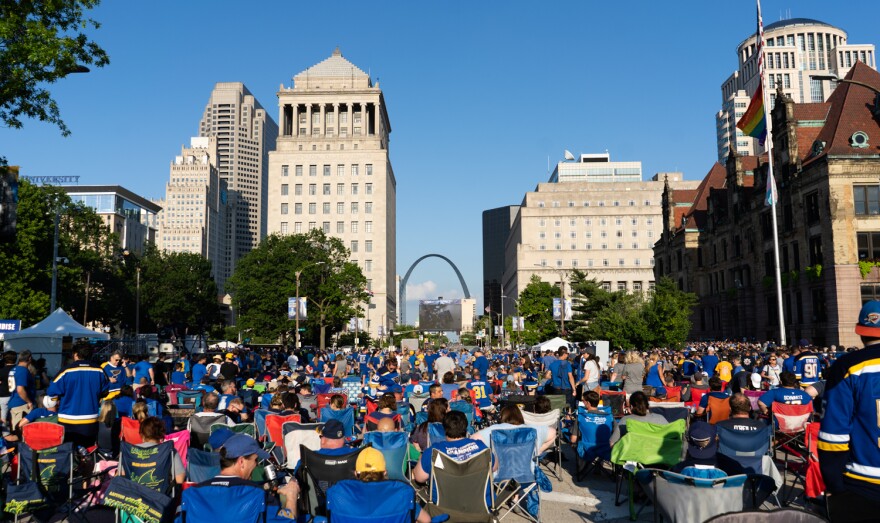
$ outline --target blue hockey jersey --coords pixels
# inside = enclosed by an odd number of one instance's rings
[[[58,419],[60,423],[73,424],[83,424],[96,423],[100,407],[101,397],[109,391],[109,382],[103,370],[92,366],[86,361],[77,361],[60,373],[52,382],[47,390],[47,395],[53,397],[59,397]]]

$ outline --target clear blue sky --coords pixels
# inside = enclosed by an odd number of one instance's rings
[[[28,120],[23,130],[0,129],[0,151],[26,175],[80,175],[82,184],[119,184],[147,197],[163,197],[171,160],[194,134],[215,81],[243,81],[276,120],[278,87],[297,73],[329,56],[338,45],[345,57],[380,81],[392,126],[390,152],[398,184],[397,270],[401,275],[423,253],[442,253],[457,263],[481,309],[482,303],[481,211],[517,202],[547,176],[547,163],[561,159],[564,148],[577,153],[610,151],[613,160],[641,160],[646,178],[659,171],[681,170],[687,179],[701,179],[716,159],[714,116],[721,104],[720,85],[737,67],[736,46],[755,30],[755,1],[513,2],[328,2],[134,1],[106,0],[92,14],[103,26],[90,34],[110,53],[110,66],[70,77],[52,87],[72,135],[65,139],[51,126]],[[850,43],[877,43],[878,0],[854,0],[838,3],[810,0],[766,0],[763,4],[765,26],[784,17],[814,18],[847,30]],[[435,259],[422,262],[411,277],[409,298],[462,295],[456,276],[444,262]],[[409,305],[408,318],[417,317],[415,306]]]

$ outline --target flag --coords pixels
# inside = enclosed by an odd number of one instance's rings
[[[758,64],[759,84],[744,115],[738,122],[736,127],[742,130],[745,135],[759,139],[760,145],[764,145],[767,135],[767,119],[765,102],[764,97],[764,85],[763,44],[764,39],[760,0],[757,0],[757,34],[756,51]]]
[[[768,172],[766,187],[765,206],[771,206],[775,205],[778,200],[777,188],[775,182],[772,170]]]
[[[485,310],[486,313],[489,313],[491,310],[490,306],[486,306],[484,310]]]

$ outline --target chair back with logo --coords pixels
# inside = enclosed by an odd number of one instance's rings
[[[613,431],[613,425],[614,419],[609,408],[599,412],[590,412],[584,409],[579,409],[577,421],[578,425],[578,439],[576,449],[578,463],[577,468],[577,475],[579,480],[588,466],[598,459],[610,462],[611,456],[610,438]]]
[[[188,452],[188,461],[186,467],[186,473],[187,481],[195,483],[200,483],[208,480],[218,475],[220,471],[220,457],[218,453],[205,451],[193,448]]]
[[[41,422],[34,422],[22,426],[22,439],[32,450],[41,450],[61,445],[64,441],[65,429],[62,425],[53,423]]]
[[[354,435],[355,419],[354,409],[350,406],[338,411],[328,407],[321,410],[320,421],[321,423],[325,423],[331,419],[336,419],[343,425],[346,438],[353,438]]]
[[[180,505],[182,523],[219,523],[223,522],[264,523],[267,519],[266,495],[262,488],[250,485],[220,486],[207,485],[209,486],[193,486],[183,491]]]
[[[18,478],[19,482],[33,481],[37,484],[40,491],[48,499],[56,501],[71,499],[73,491],[72,483],[73,465],[73,444],[69,442],[57,446],[36,450],[23,443],[18,446],[19,459]],[[13,497],[8,495],[7,506]]]
[[[747,474],[761,474],[763,469],[762,463],[763,457],[769,453],[771,434],[771,428],[768,424],[764,429],[756,431],[748,431],[734,430],[721,426],[717,426],[719,463],[729,463],[723,468]]]
[[[138,444],[143,442],[143,441],[139,433],[140,426],[140,422],[134,419],[123,417],[121,420],[121,438],[123,442],[127,442],[133,444]]]
[[[488,449],[481,451],[464,461],[457,461],[436,449],[432,449],[431,491],[434,493],[432,502],[441,512],[451,515],[451,520],[462,521],[484,521],[490,519],[493,503],[487,504],[486,494],[487,488],[491,481],[491,451]]]
[[[276,414],[271,414],[266,417],[266,430],[269,441],[284,449],[283,430],[283,424],[290,422],[301,423],[301,416],[298,414],[293,414],[284,416]]]
[[[186,389],[185,385],[174,384],[170,384],[164,387],[164,391],[168,397],[168,405],[177,405],[179,400],[178,399],[178,392]]]
[[[117,510],[116,521],[128,523],[129,522],[160,523],[169,519],[172,511],[172,499],[168,496],[121,476],[116,476],[111,479],[101,502],[102,505],[112,507]]]
[[[302,445],[300,449],[301,461],[301,466],[299,471],[303,502],[306,512],[314,516],[326,516],[326,491],[335,484],[346,479],[356,479],[355,472],[356,462],[361,449],[355,449],[346,455],[322,455]]]
[[[730,403],[728,397],[723,398],[719,398],[709,395],[707,402],[707,422],[713,425],[730,417]]]
[[[204,394],[204,391],[200,390],[180,390],[176,392],[176,397],[179,407],[189,408],[193,408],[195,412],[199,412],[201,410],[201,406]]]
[[[122,473],[132,481],[166,495],[170,494],[172,487],[172,455],[174,447],[172,442],[167,441],[158,445],[147,447],[139,447],[125,442],[121,444],[119,465]]]
[[[415,492],[412,486],[402,481],[392,480],[369,482],[348,479],[340,481],[328,489],[326,496],[329,521],[336,523],[361,523],[368,520],[377,523],[409,523],[415,520]]]
[[[227,419],[225,414],[218,413],[212,414],[202,413],[202,415],[194,415],[189,418],[191,446],[196,448],[203,449],[208,442],[211,432],[211,427],[216,424],[227,425]]]
[[[368,432],[363,435],[363,440],[364,446],[371,446],[381,452],[385,458],[388,478],[407,482],[408,478],[406,472],[407,466],[408,434],[405,432]]]
[[[320,450],[320,435],[323,427],[323,423],[314,423],[306,424],[294,422],[288,422],[283,425],[282,429],[284,440],[285,457],[284,461],[287,469],[292,470],[296,469],[300,461],[300,449],[301,445],[314,451]]]
[[[169,441],[173,443],[175,450],[180,457],[181,460],[184,467],[187,467],[188,452],[190,444],[190,440],[191,436],[189,431],[184,430],[165,435],[165,441]]]
[[[806,426],[813,414],[813,406],[811,401],[803,405],[791,405],[777,402],[773,402],[771,406],[772,415],[776,423],[776,431],[783,434],[792,435],[804,432]]]
[[[744,507],[744,492],[747,480],[747,475],[730,476],[717,479],[698,479],[666,471],[654,469],[645,469],[636,472],[636,478],[655,505],[655,510],[667,521],[706,521],[717,515],[742,511]]]

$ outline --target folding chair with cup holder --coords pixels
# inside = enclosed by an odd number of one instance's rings
[[[346,479],[356,479],[355,473],[356,461],[361,449],[355,449],[351,452],[343,455],[323,455],[304,446],[300,447],[301,465],[298,475],[301,488],[301,501],[304,513],[314,516],[326,516],[327,499],[326,501],[327,490],[335,484]]]
[[[323,423],[311,423],[307,424],[294,422],[286,422],[282,428],[285,452],[283,462],[288,470],[295,470],[299,464],[301,459],[300,451],[301,445],[313,451],[320,449],[320,435],[323,428]]]
[[[562,468],[562,447],[561,424],[560,424],[562,409],[554,409],[549,412],[541,414],[537,414],[523,410],[521,412],[526,425],[535,425],[544,426],[555,430],[556,433],[553,446],[540,456],[541,463],[547,463],[546,470],[557,479],[560,479],[560,471]],[[552,461],[546,457],[552,454],[555,459]],[[549,463],[553,463],[553,467],[549,467]],[[560,397],[558,396],[547,396],[550,397]]]
[[[50,514],[65,506],[69,518],[72,507],[70,503],[74,495],[74,456],[73,444],[69,442],[53,447],[48,447],[38,450],[31,448],[23,441],[18,447],[19,464],[15,483],[7,486],[5,511],[14,514],[16,523],[21,515],[27,514],[46,513]]]
[[[334,410],[331,408],[324,408],[320,410],[321,413],[319,419],[321,423],[325,423],[331,419],[337,419],[343,426],[346,438],[351,439],[354,437],[355,427],[355,414],[353,408],[348,406],[341,410]]]
[[[575,449],[576,453],[576,471],[575,475],[576,481],[580,481],[597,466],[601,467],[604,462],[610,462],[611,456],[610,438],[613,431],[614,418],[609,408],[593,412],[580,408],[577,415],[578,439]]]
[[[191,446],[200,449],[204,449],[209,439],[212,430],[212,426],[217,425],[227,425],[227,418],[225,414],[219,413],[210,414],[206,413],[199,413],[199,415],[194,415],[189,418],[190,430],[190,436]]]
[[[188,460],[186,466],[186,478],[188,482],[195,483],[200,483],[208,480],[218,475],[220,471],[220,457],[218,453],[205,451],[193,448],[188,451]]]
[[[283,426],[285,423],[294,422],[298,423],[301,422],[301,416],[298,414],[293,414],[284,416],[276,414],[271,414],[266,416],[266,431],[269,441],[273,443],[284,451]]]
[[[179,408],[192,408],[194,412],[200,412],[204,394],[204,390],[179,390],[176,394],[177,404]]]
[[[174,484],[172,476],[174,444],[170,440],[150,447],[139,447],[125,442],[121,444],[119,467],[120,473],[135,483],[139,484],[166,495],[173,497],[174,493]]]
[[[481,521],[490,522],[495,521],[497,508],[506,504],[516,492],[502,491],[501,496],[497,497],[492,481],[492,455],[488,448],[462,461],[457,461],[436,449],[432,449],[430,489],[431,499],[424,508],[432,517],[447,513],[452,521]]]
[[[362,523],[367,520],[377,523],[398,523],[416,521],[416,498],[414,488],[406,482],[394,480],[367,482],[351,479],[347,479],[338,482],[328,489],[326,494],[327,520],[333,523]],[[315,518],[316,523],[320,523],[324,518]]]
[[[499,521],[515,510],[522,517],[536,523],[540,522],[540,497],[537,491],[538,487],[536,475],[538,464],[538,457],[536,448],[537,430],[531,427],[520,427],[515,429],[495,430],[490,433],[490,448],[498,464],[498,469],[494,476],[494,483],[497,491],[507,491],[506,487],[507,483],[514,485],[516,501],[512,502],[506,512],[498,517]],[[532,515],[527,501],[529,497],[536,501],[536,513]],[[497,507],[500,515],[502,507]]]
[[[64,426],[54,423],[38,422],[25,424],[22,428],[22,440],[26,444],[33,450],[42,450],[47,448],[56,447],[60,445],[64,442],[65,430]]]

